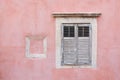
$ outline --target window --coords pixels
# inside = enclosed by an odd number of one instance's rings
[[[80,66],[81,65],[90,65],[91,63],[91,36],[90,31],[91,33],[90,24],[61,24],[63,25],[62,28],[63,28],[62,35],[63,35],[62,39],[61,43],[62,41],[62,48],[61,46],[62,52],[62,59],[61,64],[64,65]]]
[[[55,17],[56,25],[56,68],[96,68],[97,63],[97,17],[98,17],[102,14],[98,13],[54,13],[53,16]]]

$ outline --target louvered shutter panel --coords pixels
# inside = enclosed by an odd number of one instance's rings
[[[88,26],[80,26],[79,24],[78,29],[78,39],[77,43],[78,41],[77,49],[78,57],[77,55],[78,58],[77,59],[78,65],[89,65],[91,62],[91,58],[90,60],[91,56],[90,54],[91,50],[90,52],[91,47],[89,46],[91,46],[90,42],[91,38],[90,33],[90,27]]]
[[[89,44],[90,46],[89,42],[89,38],[79,38],[78,41],[78,64],[81,65],[86,64],[90,64],[90,51]]]
[[[75,33],[75,29],[74,25],[67,24],[62,27],[64,27],[63,30],[64,35],[63,36],[63,40],[62,38],[63,43],[62,46],[63,44],[63,49],[62,60],[62,64],[65,65],[75,65],[76,63],[76,55],[77,57],[76,52],[76,44]]]
[[[76,49],[75,51],[76,47],[76,43],[74,39],[64,39],[63,42],[63,61],[64,65],[75,65],[76,63]]]

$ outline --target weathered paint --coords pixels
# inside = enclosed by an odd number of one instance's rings
[[[120,39],[119,35],[120,29],[120,0],[0,0],[0,80],[119,80],[120,78]],[[51,14],[55,12],[100,12],[102,13],[101,17],[98,18],[98,43],[97,64],[97,68],[95,69],[83,69],[78,68],[60,69],[56,69],[55,62],[55,20]],[[47,58],[41,59],[30,59],[25,57],[25,36],[31,34],[29,35],[42,34],[47,34],[48,42],[47,54]]]

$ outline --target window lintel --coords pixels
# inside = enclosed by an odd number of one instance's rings
[[[77,12],[76,13],[70,12],[54,12],[52,15],[55,17],[98,17],[102,14],[99,12],[79,12],[81,13]]]

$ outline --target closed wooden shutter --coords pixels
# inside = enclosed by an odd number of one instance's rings
[[[77,43],[78,43],[77,47],[77,51],[78,57],[77,59],[78,65],[89,65],[91,62],[91,49],[90,51],[91,47],[91,36],[90,32],[91,34],[90,29],[90,25],[86,24],[79,24],[77,28],[78,28],[78,39]]]
[[[62,33],[62,64],[65,65],[77,65],[77,66],[79,65],[90,64],[91,58],[90,52],[91,46],[90,48],[91,44],[90,39],[91,39],[90,34],[90,26],[87,25],[89,24],[63,24]]]
[[[75,31],[75,26],[72,24],[64,24],[63,27],[63,40],[62,38],[63,45],[62,43],[63,47],[62,45],[63,49],[63,54],[62,58],[63,56],[62,61],[63,59],[62,63],[65,65],[75,65],[76,63],[77,58],[75,57],[77,56],[76,51],[76,44]]]

